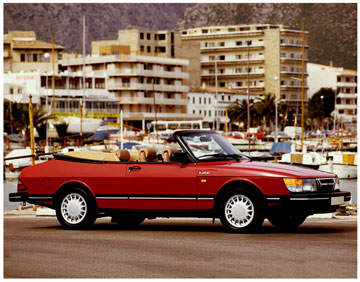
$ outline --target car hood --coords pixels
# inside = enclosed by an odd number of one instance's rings
[[[242,162],[227,162],[215,164],[200,165],[199,171],[208,171],[210,176],[230,176],[253,177],[283,177],[306,178],[331,178],[337,176],[334,174],[308,168],[298,166],[273,163],[261,162],[244,161]]]

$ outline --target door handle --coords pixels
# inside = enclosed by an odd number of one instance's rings
[[[130,174],[133,170],[138,171],[136,170],[141,170],[141,167],[137,166],[132,166],[134,167],[130,167],[129,166],[128,171]]]

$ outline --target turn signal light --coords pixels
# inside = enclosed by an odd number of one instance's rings
[[[26,186],[19,180],[18,179],[17,186],[17,190],[18,192],[25,191],[27,190]]]

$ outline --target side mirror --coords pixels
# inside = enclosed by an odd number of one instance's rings
[[[173,152],[171,156],[171,160],[175,162],[186,163],[188,162],[188,154],[185,152]]]

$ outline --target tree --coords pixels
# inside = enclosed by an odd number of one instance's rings
[[[29,109],[27,104],[24,104],[5,101],[4,106],[4,131],[11,134],[11,125],[15,132],[25,130],[25,135],[27,140],[29,139],[30,133],[29,127],[30,123],[29,116]],[[55,117],[53,116],[41,111],[38,107],[34,107],[33,112],[33,123],[39,134],[39,139],[41,140],[46,138],[46,134],[45,125],[47,120]],[[11,107],[11,115],[10,112],[10,105]]]
[[[244,99],[239,102],[239,100],[236,100],[236,102],[231,104],[228,109],[228,115],[230,119],[230,122],[236,122],[239,124],[242,122],[244,124],[244,128],[248,127],[247,126],[247,101],[248,100]]]
[[[265,125],[270,128],[271,122],[275,120],[275,95],[268,93],[263,96],[258,98],[259,101],[255,103],[254,107],[260,117],[265,117]]]
[[[309,100],[308,106],[307,108],[308,112],[307,114],[308,118],[313,119],[311,120],[316,120],[319,125],[323,125],[324,120],[326,119],[330,120],[331,114],[334,110],[334,106],[335,92],[330,88],[322,88],[312,96]]]

